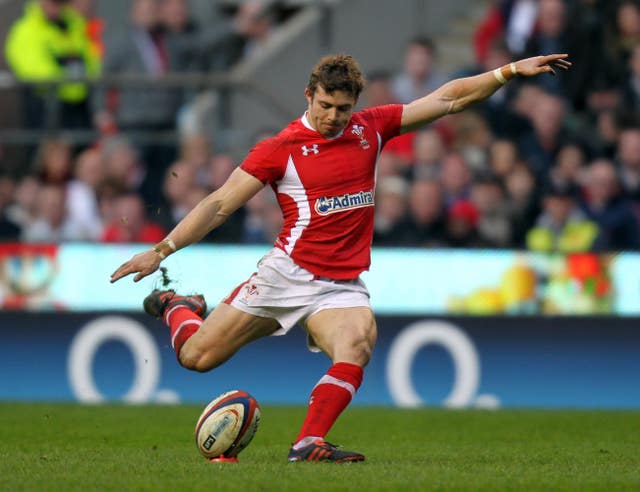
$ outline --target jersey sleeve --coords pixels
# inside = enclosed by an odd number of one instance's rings
[[[363,117],[370,121],[373,126],[382,137],[383,143],[400,134],[400,129],[403,106],[402,104],[389,104],[366,109],[362,111]]]
[[[244,171],[250,174],[265,184],[272,183],[281,179],[284,174],[286,167],[286,159],[281,158],[283,145],[277,138],[270,138],[255,145],[241,164],[240,168]]]

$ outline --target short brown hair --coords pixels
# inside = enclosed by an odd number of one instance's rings
[[[321,59],[312,70],[307,88],[313,97],[318,85],[322,86],[327,93],[331,94],[335,91],[342,91],[348,93],[357,99],[364,87],[365,81],[358,63],[351,55],[345,54],[327,55]]]

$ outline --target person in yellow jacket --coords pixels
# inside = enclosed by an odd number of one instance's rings
[[[543,209],[534,227],[528,231],[526,238],[528,250],[551,253],[555,252],[566,253],[573,253],[591,251],[598,236],[599,229],[596,223],[590,220],[580,209],[576,202],[573,189],[568,186],[549,184],[542,194],[542,201]]]
[[[32,0],[26,4],[23,16],[16,20],[11,27],[6,40],[5,53],[9,66],[19,80],[30,82],[61,79],[68,77],[98,75],[100,68],[99,58],[90,50],[90,41],[87,35],[86,22],[82,15],[68,5],[69,0]],[[91,123],[89,104],[89,85],[81,82],[69,82],[58,86],[55,96],[59,111],[57,116],[48,112],[47,97],[47,88],[32,86],[25,88],[24,95],[25,125],[30,128],[41,128],[57,124],[65,128],[83,128],[90,127]]]

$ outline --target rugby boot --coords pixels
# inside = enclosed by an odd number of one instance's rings
[[[334,462],[339,463],[365,461],[364,455],[356,452],[340,450],[335,446],[321,439],[319,439],[297,450],[292,447],[289,452],[288,459],[289,462],[299,462],[303,461],[314,462]]]
[[[177,294],[174,290],[161,290],[155,289],[144,299],[143,306],[146,313],[156,318],[161,319],[166,311],[176,306],[185,306],[199,316],[203,316],[206,311],[206,302],[203,296],[199,294],[189,295],[185,296]]]

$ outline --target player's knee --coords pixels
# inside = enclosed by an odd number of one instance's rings
[[[184,347],[180,352],[179,360],[181,365],[186,368],[198,372],[206,372],[211,370],[220,365],[225,360],[218,356],[217,356],[216,352],[211,350],[203,351],[195,350]]]
[[[370,359],[376,340],[376,331],[374,322],[361,324],[362,325],[351,330],[351,335],[349,338],[348,348],[347,349],[353,362],[363,366],[367,365]]]

